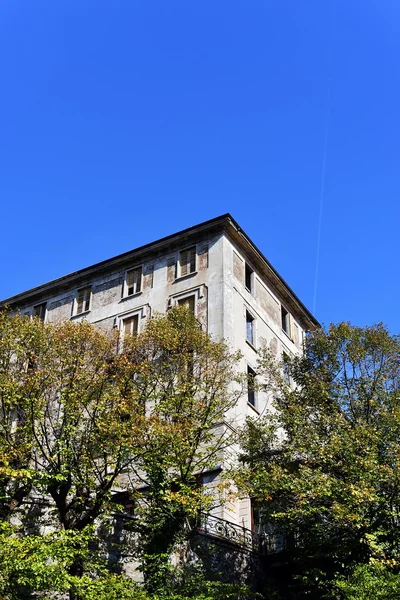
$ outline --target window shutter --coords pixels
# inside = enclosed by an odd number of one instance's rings
[[[194,314],[195,312],[195,297],[196,296],[193,295],[186,297],[178,301],[178,305],[181,306],[186,306],[190,312]]]
[[[75,314],[79,314],[90,310],[90,306],[91,286],[78,290],[76,301],[76,309]]]
[[[131,319],[124,319],[123,322],[123,333],[124,337],[125,337],[131,334],[130,333]]]
[[[137,267],[126,272],[126,295],[128,296],[141,292],[142,267]]]
[[[123,335],[124,337],[128,336],[137,335],[138,331],[138,315],[134,315],[134,316],[127,318],[123,320]]]
[[[142,269],[141,267],[134,269],[134,293],[139,293],[141,290],[141,285]]]
[[[188,252],[186,251],[181,253],[180,270],[180,275],[183,276],[187,275],[188,273]]]
[[[190,272],[191,273],[195,271],[196,265],[196,252],[195,248],[193,248],[189,250],[188,255],[189,253]]]
[[[180,276],[184,276],[189,274],[195,272],[196,266],[196,246],[188,249],[181,252],[180,255]]]
[[[77,298],[77,306],[76,313],[78,314],[83,312],[84,291],[85,290],[80,290],[78,293]]]
[[[126,294],[128,295],[132,295],[133,293],[133,281],[134,283],[133,271],[131,270],[132,271],[128,271],[126,275]]]
[[[88,311],[90,308],[90,289],[87,289],[85,292],[85,309],[83,310]]]

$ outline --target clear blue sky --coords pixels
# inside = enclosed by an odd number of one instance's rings
[[[360,325],[384,320],[393,332],[400,332],[398,259],[400,176],[400,6],[398,0],[286,0],[122,1],[84,0],[3,0],[0,4],[0,126],[1,260],[0,299],[229,211],[311,310],[313,306],[323,154],[327,116],[330,112],[316,309],[316,317],[323,322],[349,320]]]

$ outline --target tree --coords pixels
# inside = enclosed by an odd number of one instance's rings
[[[135,451],[140,452],[135,436],[135,425],[132,420],[128,426],[120,416],[128,410],[137,415],[136,407],[129,404],[129,399],[124,398],[110,375],[110,369],[115,358],[116,338],[105,335],[86,322],[45,325],[39,321],[1,313],[2,344],[0,348],[2,417],[0,427],[0,443],[3,496],[3,518],[10,517],[17,507],[29,533],[40,528],[40,523],[34,523],[29,517],[31,507],[48,504],[41,521],[50,520],[54,528],[69,531],[83,532],[100,518],[110,513],[109,498],[117,479],[135,458]],[[70,576],[83,576],[83,562],[76,553],[76,560],[69,565]]]
[[[244,468],[237,469],[235,478],[241,489],[250,495],[259,507],[265,525],[269,531],[281,531],[294,542],[293,564],[301,578],[306,596],[320,598],[324,580],[326,584],[326,597],[339,598],[344,590],[329,584],[337,577],[344,577],[356,567],[373,560],[395,575],[399,571],[400,451],[398,442],[400,431],[400,341],[381,325],[362,328],[344,323],[314,332],[308,337],[304,354],[286,360],[286,377],[282,375],[283,368],[265,350],[260,360],[259,372],[265,378],[266,386],[274,398],[274,411],[258,421],[249,421],[243,431],[241,460]],[[288,373],[292,382],[286,382]]]
[[[0,312],[0,519],[7,519],[15,509],[20,506],[29,493],[32,487],[31,478],[33,474],[32,468],[32,435],[27,423],[23,421],[23,410],[24,398],[30,395],[30,377],[33,357],[41,353],[46,345],[43,328],[38,320],[30,321],[20,316],[13,318],[5,312]]]
[[[23,523],[23,534],[34,534],[31,543],[37,558],[41,556],[41,526],[30,527],[29,512],[39,499],[48,505],[42,516],[42,521],[51,518],[54,531],[66,531],[67,538],[50,538],[58,548],[62,539],[74,539],[75,552],[68,552],[69,561],[67,571],[71,598],[85,596],[76,581],[85,579],[94,568],[87,566],[88,533],[102,522],[106,527],[118,507],[112,502],[114,488],[123,488],[135,515],[129,521],[135,539],[147,590],[154,594],[162,587],[170,556],[179,541],[188,537],[195,526],[200,511],[206,510],[214,500],[202,484],[202,474],[222,460],[224,452],[233,441],[233,431],[228,422],[227,412],[234,403],[238,393],[232,387],[237,357],[222,343],[211,340],[187,309],[177,308],[162,316],[155,317],[138,336],[121,340],[115,335],[106,335],[85,321],[79,323],[45,324],[19,316],[0,314],[0,326],[3,336],[0,348],[2,419],[0,426],[0,478],[4,522],[17,514]]]
[[[168,558],[176,544],[190,533],[196,523],[200,512],[207,510],[216,499],[202,483],[203,472],[214,468],[223,461],[225,453],[236,439],[228,410],[233,407],[241,391],[240,387],[234,389],[232,385],[237,378],[236,369],[239,354],[231,353],[224,343],[213,340],[202,330],[194,316],[185,307],[172,309],[166,316],[159,316],[151,320],[143,333],[124,342],[123,352],[118,356],[118,369],[126,375],[121,379],[123,390],[136,405],[142,406],[143,416],[141,445],[148,452],[142,452],[133,465],[130,475],[133,487],[140,483],[147,489],[137,507],[141,543],[140,552],[147,590],[154,593],[164,585],[165,571],[168,567]]]
[[[15,529],[3,523],[0,529],[0,593],[2,599],[13,600],[27,600],[33,597],[48,597],[49,592],[69,592],[78,595],[83,600],[150,600],[134,581],[121,575],[111,574],[107,569],[107,565],[98,554],[94,553],[91,544],[93,540],[93,531],[87,528],[81,531],[67,530],[60,530],[40,535],[15,535]],[[86,574],[71,574],[71,566],[78,562],[83,566]]]

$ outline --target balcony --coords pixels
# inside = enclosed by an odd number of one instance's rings
[[[202,514],[197,531],[202,534],[236,546],[241,550],[257,553],[268,554],[275,554],[287,551],[290,545],[287,538],[276,533],[263,531],[258,533],[236,524],[208,514]]]

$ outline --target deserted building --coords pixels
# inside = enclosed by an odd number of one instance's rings
[[[2,301],[0,307],[7,305],[23,314],[37,316],[44,321],[51,322],[70,319],[74,321],[85,319],[105,330],[118,327],[122,335],[133,334],[141,330],[153,313],[164,313],[175,304],[187,304],[206,331],[214,337],[226,340],[234,350],[240,350],[243,356],[241,370],[251,378],[256,376],[257,349],[265,343],[277,357],[301,351],[304,333],[318,326],[317,321],[230,215],[226,214],[107,260],[39,286]],[[261,414],[268,399],[250,387],[236,407],[234,417],[239,425],[247,415]],[[234,526],[252,530],[251,501],[244,500],[228,512],[221,508],[214,516],[230,522]],[[211,472],[209,476],[210,483],[214,476]]]

